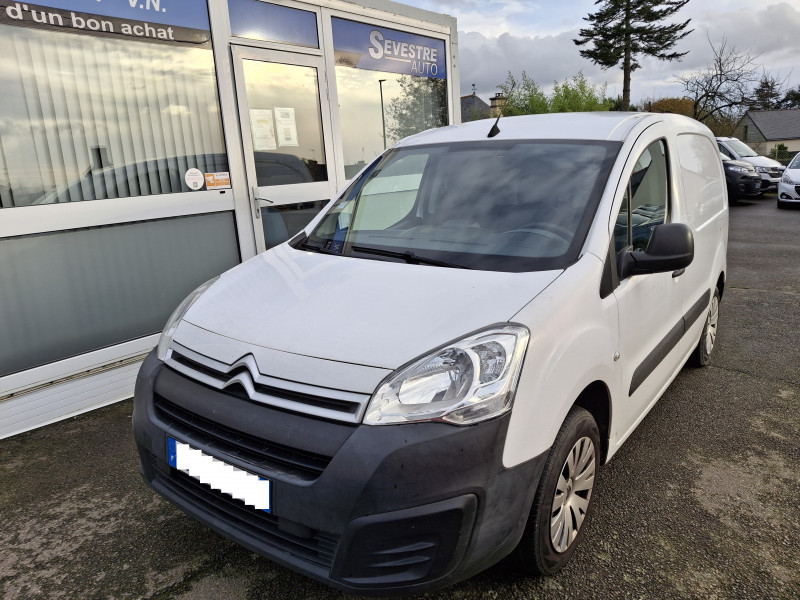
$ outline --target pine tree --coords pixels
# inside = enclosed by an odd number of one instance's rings
[[[667,61],[678,60],[687,53],[671,51],[676,43],[688,35],[692,30],[685,31],[690,19],[681,23],[661,24],[686,4],[690,0],[596,0],[595,5],[603,4],[598,11],[583,18],[591,25],[579,31],[580,38],[572,40],[580,47],[592,41],[593,47],[579,51],[581,55],[606,69],[622,64],[623,82],[622,110],[628,110],[630,105],[630,85],[631,73],[640,67],[637,56],[650,56]]]
[[[788,90],[782,99],[780,107],[785,109],[800,108],[800,84],[796,88]]]
[[[785,89],[783,83],[770,74],[764,73],[761,78],[758,84],[752,92],[752,96],[748,99],[747,108],[751,110],[772,110],[781,108],[782,100],[785,96]]]

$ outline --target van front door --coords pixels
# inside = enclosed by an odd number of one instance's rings
[[[259,252],[283,242],[305,227],[335,193],[337,185],[324,66],[322,57],[247,47],[234,46],[232,50],[234,62],[234,72],[248,183],[252,201],[257,248]]]
[[[621,382],[620,396],[623,400],[616,411],[614,435],[622,442],[638,423],[666,386],[684,353],[681,343],[683,336],[683,289],[680,272],[668,272],[631,276],[621,281],[614,293],[618,303],[619,315]],[[668,165],[669,155],[665,139],[658,139],[632,153],[635,162],[628,168],[623,200],[614,225],[614,240],[617,256],[631,249],[635,252],[647,250],[654,227],[672,220],[671,187]]]

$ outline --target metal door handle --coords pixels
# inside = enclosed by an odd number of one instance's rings
[[[265,197],[259,196],[259,191],[257,186],[252,186],[251,191],[251,201],[254,213],[257,219],[261,218],[260,210],[259,201],[264,201],[270,203],[274,203],[273,201]]]

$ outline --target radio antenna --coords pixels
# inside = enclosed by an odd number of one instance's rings
[[[492,138],[496,136],[496,135],[500,133],[500,130],[498,126],[498,123],[502,115],[500,114],[499,114],[496,121],[495,122],[489,132],[487,137]]]

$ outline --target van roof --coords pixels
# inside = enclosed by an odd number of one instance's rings
[[[679,115],[670,114],[607,112],[588,112],[586,113],[555,113],[507,117],[501,117],[498,126],[501,132],[493,139],[562,139],[622,141],[640,124],[666,121],[673,124],[682,131],[708,132],[707,128],[695,120]],[[425,131],[401,140],[396,146],[473,141],[485,140],[496,119],[492,118]]]

